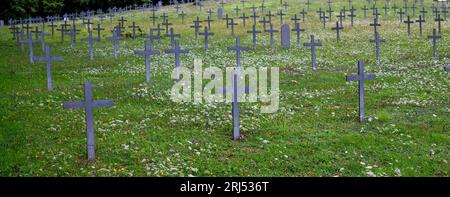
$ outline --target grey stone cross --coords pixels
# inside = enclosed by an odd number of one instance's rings
[[[156,50],[152,50],[154,49],[154,46],[149,46],[149,43],[147,39],[145,42],[145,50],[136,50],[135,49],[134,54],[139,55],[143,55],[145,56],[146,68],[146,81],[149,82],[150,80],[150,55],[159,55],[160,53],[160,52]],[[154,42],[150,43],[153,44],[153,43]]]
[[[207,27],[205,27],[204,30],[204,32],[200,32],[199,35],[201,35],[205,37],[204,43],[205,51],[205,53],[208,49],[208,44],[209,36],[215,35],[213,34],[215,33],[209,32]]]
[[[247,33],[251,33],[253,36],[252,35],[253,41],[253,49],[256,49],[256,35],[257,33],[261,33],[261,31],[257,30],[256,29],[256,25],[254,25],[253,24],[252,29],[251,31],[247,31]]]
[[[85,114],[86,132],[87,152],[88,160],[93,161],[95,160],[95,151],[94,128],[94,117],[93,112],[94,108],[99,107],[109,107],[113,106],[113,100],[94,100],[92,90],[92,84],[88,81],[84,81],[84,93],[85,99],[81,102],[66,102],[62,105],[64,109],[75,109],[84,108]]]
[[[61,61],[64,59],[61,57],[53,56],[52,58],[51,53],[49,46],[46,46],[45,55],[45,57],[34,57],[34,61],[39,62],[45,62],[46,64],[47,85],[48,91],[52,91],[53,87],[52,84],[51,69],[51,65],[53,61]]]
[[[385,42],[385,40],[381,40],[379,36],[379,34],[377,31],[375,34],[375,38],[374,40],[370,40],[371,43],[375,43],[376,45],[376,52],[377,66],[381,65],[380,64],[380,49],[379,45],[381,42]]]
[[[314,71],[316,70],[315,57],[315,47],[319,47],[323,45],[320,43],[316,43],[314,39],[314,35],[310,35],[311,40],[310,43],[304,43],[304,47],[305,46],[311,47],[311,52],[312,66],[312,70]]]
[[[346,81],[358,81],[359,86],[358,91],[359,89],[359,119],[360,123],[363,123],[364,121],[364,81],[367,80],[375,79],[376,77],[375,75],[371,74],[364,74],[364,70],[363,65],[364,67],[364,62],[363,60],[359,60],[358,63],[358,75],[354,75],[348,76],[346,77]]]
[[[341,30],[344,28],[340,26],[338,21],[337,23],[336,21],[336,26],[331,28],[331,29],[336,31],[337,41],[338,43],[340,40],[340,30]]]
[[[438,35],[435,28],[433,30],[433,35],[427,37],[430,39],[433,39],[433,50],[434,58],[434,62],[437,63],[437,40],[441,38],[441,35]]]
[[[28,33],[27,35],[28,39],[26,40],[20,40],[20,43],[23,44],[28,44],[29,48],[29,53],[30,63],[33,64],[34,64],[34,58],[33,43],[35,42],[39,42],[39,40],[33,40],[32,37],[31,33]]]
[[[191,52],[190,51],[185,49],[181,49],[179,45],[179,40],[175,40],[175,44],[173,48],[171,49],[165,50],[165,53],[170,54],[174,54],[175,56],[175,62],[176,72],[177,78],[175,79],[179,80],[180,74],[180,54],[187,53]]]
[[[274,46],[274,33],[276,33],[279,31],[274,29],[273,30],[273,26],[274,25],[270,24],[270,29],[265,31],[265,32],[269,32],[270,34],[270,45],[272,49]]]
[[[93,61],[94,56],[93,41],[98,41],[98,38],[93,38],[92,33],[92,31],[89,31],[89,37],[80,39],[83,41],[89,41],[89,48],[90,56],[90,60]]]
[[[297,36],[297,48],[300,48],[301,47],[300,32],[305,31],[305,29],[300,28],[300,23],[295,23],[295,28],[292,29],[292,31],[295,31]]]

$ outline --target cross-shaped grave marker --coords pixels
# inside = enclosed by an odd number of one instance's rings
[[[364,81],[367,80],[371,80],[376,78],[376,76],[372,74],[364,74],[364,62],[363,60],[359,60],[358,63],[358,75],[351,75],[346,77],[346,81],[358,81],[358,86],[359,86],[358,90],[359,94],[359,119],[360,123],[363,123],[364,121]]]
[[[105,30],[105,29],[101,27],[101,24],[97,24],[97,27],[92,29],[95,31],[97,31],[97,37],[100,42],[101,39],[101,31],[104,30]]]
[[[174,45],[174,41],[175,37],[180,37],[180,34],[174,34],[174,29],[172,28],[170,28],[170,34],[168,33],[163,36],[165,37],[169,37],[171,41],[170,44],[171,42],[171,46],[173,49]]]
[[[179,40],[174,40],[175,44],[173,48],[171,49],[165,50],[165,53],[168,54],[174,54],[175,58],[176,76],[178,77],[175,79],[179,80],[180,74],[180,54],[186,54],[190,52],[190,51],[185,49],[181,49],[179,45]]]
[[[205,49],[205,53],[208,49],[208,42],[209,38],[208,40],[209,36],[211,36],[215,34],[211,32],[210,33],[207,27],[205,27],[204,30],[204,32],[200,32],[199,35],[201,35],[205,37],[204,43]]]
[[[353,28],[354,24],[354,17],[356,17],[356,15],[354,13],[355,10],[353,6],[352,7],[350,10],[350,14],[348,16],[350,17],[351,21],[351,25]]]
[[[246,16],[244,12],[243,11],[243,15],[239,17],[239,18],[243,20],[243,25],[245,28],[246,24],[246,19],[250,18]]]
[[[319,47],[323,45],[322,44],[317,42],[317,44],[314,39],[314,35],[310,35],[311,40],[310,43],[304,43],[304,46],[307,47],[311,47],[311,52],[312,66],[312,70],[314,71],[316,70],[315,57],[315,47]]]
[[[344,28],[340,26],[338,21],[337,23],[336,21],[336,26],[331,28],[331,29],[336,31],[337,41],[338,43],[340,40],[340,30],[341,30]]]
[[[375,32],[375,38],[374,40],[370,40],[369,42],[377,44],[376,45],[376,54],[377,64],[379,67],[380,63],[380,49],[379,45],[381,42],[385,42],[385,40],[381,40],[379,37],[379,33],[377,32]]]
[[[86,133],[87,143],[87,150],[88,160],[93,161],[95,160],[95,156],[94,133],[94,122],[93,109],[97,107],[109,107],[113,106],[112,100],[94,100],[92,92],[92,84],[88,81],[84,81],[84,93],[85,99],[81,102],[65,102],[63,105],[64,109],[73,109],[84,108],[85,112]]]
[[[441,38],[441,35],[438,35],[435,28],[433,30],[433,35],[427,37],[430,39],[433,39],[433,48],[434,62],[436,65],[437,61],[437,40]]]
[[[150,80],[150,55],[159,55],[161,51],[153,50],[154,46],[149,46],[149,41],[147,40],[145,40],[145,50],[136,50],[135,49],[134,54],[139,55],[143,55],[145,56],[146,68],[146,81],[149,82]],[[153,40],[152,43],[153,45]]]
[[[194,28],[195,30],[195,37],[197,41],[199,30],[202,26],[202,24],[201,26],[202,21],[198,19],[200,18],[197,16],[197,20],[193,21],[194,25],[191,25],[190,28]]]
[[[167,34],[169,30],[169,26],[173,25],[173,24],[168,22],[168,19],[165,19],[165,22],[161,23],[161,24],[165,26],[166,34]]]
[[[94,56],[93,41],[98,41],[98,38],[94,38],[92,35],[92,31],[89,31],[89,37],[80,39],[83,41],[89,41],[89,46],[90,56],[90,60],[93,61]]]
[[[207,19],[203,21],[206,22],[207,22],[208,28],[209,29],[211,29],[210,24],[211,26],[211,22],[215,21],[211,19],[210,16],[207,16]]]
[[[272,49],[274,46],[274,33],[276,33],[279,31],[274,29],[273,30],[273,26],[274,25],[270,24],[270,28],[269,30],[265,30],[265,32],[269,32],[270,34],[270,45]]]
[[[438,16],[433,20],[436,22],[438,22],[438,29],[439,35],[441,32],[441,22],[444,21],[443,17],[442,19],[440,14],[439,13]]]
[[[31,33],[28,33],[27,36],[27,40],[20,40],[20,43],[28,44],[29,48],[29,53],[30,63],[33,64],[34,64],[34,58],[33,43],[35,42],[39,42],[39,40],[33,40],[32,37]]]
[[[73,48],[76,41],[76,35],[79,34],[80,30],[77,29],[75,23],[71,29],[70,28],[71,43],[71,47]]]
[[[415,21],[418,23],[419,23],[420,36],[422,36],[422,23],[425,23],[425,18],[423,17],[422,19],[422,15],[419,15],[419,19]]]
[[[113,48],[114,54],[115,59],[117,59],[118,53],[119,41],[121,40],[120,36],[120,32],[119,28],[121,27],[118,27],[116,28],[112,31],[113,35],[112,37],[107,37],[106,39],[113,41],[113,45],[114,49]]]
[[[240,44],[240,39],[238,36],[236,39],[236,46],[228,47],[227,46],[228,51],[236,51],[236,61],[237,67],[234,73],[233,78],[233,92],[232,107],[233,127],[233,139],[237,141],[240,137],[240,131],[239,112],[238,100],[239,96],[238,95],[240,91],[239,92],[238,83],[238,77],[240,73],[241,63],[241,51],[249,50],[249,48],[247,47],[242,47]],[[225,88],[222,92],[227,92]]]
[[[410,20],[410,16],[407,16],[407,20],[403,22],[407,24],[407,28],[408,36],[410,35],[410,27],[412,23],[413,23],[415,22]]]
[[[49,46],[46,46],[45,53],[45,57],[34,57],[34,61],[39,62],[46,62],[46,69],[47,81],[47,85],[48,91],[52,91],[53,87],[52,85],[51,68],[51,63],[54,61],[61,61],[64,59],[61,57],[51,56],[51,52]]]
[[[252,29],[251,31],[247,31],[247,33],[251,33],[252,34],[253,42],[253,49],[256,49],[256,34],[261,33],[261,31],[257,30],[256,29],[256,25],[254,25],[253,24]]]
[[[187,13],[184,13],[183,9],[180,14],[177,15],[181,16],[182,22],[183,25],[184,23],[184,18],[186,14]]]
[[[297,36],[297,48],[300,48],[301,47],[300,36],[300,32],[302,32],[306,30],[301,28],[300,27],[300,23],[295,23],[295,28],[294,28],[290,31],[295,31]]]
[[[233,18],[231,18],[231,20],[229,24],[231,26],[232,34],[230,35],[234,36],[234,26],[239,24],[237,23],[235,23]]]
[[[305,11],[304,7],[300,13],[302,16],[302,20],[304,23],[305,19],[305,15],[309,13],[305,12]]]
[[[150,39],[150,46],[153,47],[154,47],[154,39],[160,39],[161,37],[157,35],[154,35],[154,29],[152,28],[150,28],[149,32],[149,36],[144,36],[144,38]]]
[[[140,27],[136,25],[134,21],[133,22],[132,24],[134,25],[128,26],[128,28],[132,28],[132,38],[135,39],[136,37],[136,28],[140,28]]]

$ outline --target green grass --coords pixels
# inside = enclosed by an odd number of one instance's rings
[[[361,9],[356,12],[355,28],[346,18],[340,44],[335,41],[335,32],[330,29],[336,18],[323,29],[315,11],[327,5],[323,2],[313,4],[305,22],[300,25],[307,30],[301,36],[302,42],[309,41],[309,35],[314,34],[324,45],[317,49],[317,71],[311,71],[310,48],[297,49],[293,34],[291,50],[281,49],[279,34],[275,37],[276,49],[269,49],[269,34],[259,35],[257,50],[242,53],[242,66],[280,67],[280,109],[275,114],[261,114],[259,110],[260,103],[240,103],[242,140],[232,141],[231,105],[224,103],[205,104],[175,103],[168,98],[173,82],[169,77],[174,64],[174,56],[165,54],[152,57],[151,83],[145,83],[145,63],[143,57],[133,55],[132,50],[144,48],[143,39],[121,41],[118,60],[114,60],[112,42],[104,40],[95,44],[95,60],[89,63],[88,43],[79,41],[72,50],[68,36],[62,45],[58,34],[46,40],[55,55],[64,56],[64,61],[53,63],[54,91],[48,92],[46,88],[45,65],[41,63],[29,64],[27,45],[23,53],[5,26],[0,31],[0,176],[265,176],[410,176],[449,176],[449,159],[449,76],[442,68],[450,62],[447,57],[450,50],[448,22],[444,23],[443,36],[438,47],[439,62],[434,65],[431,41],[425,37],[432,32],[433,24],[431,16],[427,15],[424,36],[419,36],[417,23],[412,26],[413,34],[408,38],[405,24],[400,24],[395,16],[385,16],[380,3],[380,36],[387,41],[381,44],[381,67],[375,66],[375,45],[368,42],[373,36],[370,17],[363,18]],[[226,47],[234,45],[234,39],[225,27],[225,22],[214,19],[209,53],[203,51],[203,38],[195,42],[193,30],[188,27],[198,14],[203,20],[209,7],[217,8],[218,4],[209,2],[201,12],[190,5],[183,5],[183,9],[188,15],[183,26],[180,18],[175,17],[175,8],[164,7],[157,15],[168,12],[176,34],[180,32],[182,48],[190,49],[191,53],[180,58],[184,67],[192,68],[194,58],[202,58],[204,68],[211,65],[220,67],[235,66],[235,53],[225,51]],[[86,162],[84,115],[83,110],[63,110],[62,103],[66,101],[78,101],[83,99],[83,80],[90,80],[94,87],[94,99],[113,99],[115,107],[95,109],[96,162]],[[366,72],[376,74],[378,79],[365,82],[366,110],[366,124],[358,124],[358,109],[357,82],[345,82],[345,75],[357,73],[357,62],[360,58],[366,61]],[[130,25],[133,20],[146,32],[151,24],[150,13],[135,12],[124,14]],[[246,28],[238,26],[235,33],[240,37],[243,45],[252,46],[252,37],[245,32],[251,28],[249,19]],[[293,28],[291,17],[305,6],[292,0],[285,21]],[[243,5],[237,1],[227,6],[225,12],[234,17],[234,7]],[[169,48],[170,40],[166,38],[156,46],[157,51]],[[348,6],[347,1],[340,0],[333,3],[335,12],[338,7]],[[107,18],[103,25],[109,30],[116,24],[117,16],[112,25]],[[34,45],[36,56],[43,56],[39,43]],[[277,1],[267,5],[274,12],[279,9]],[[274,17],[274,27],[279,29],[280,24],[278,17]],[[78,38],[87,37],[87,31],[84,27]],[[361,1],[355,1],[355,8],[362,7]],[[104,31],[102,36],[111,36],[110,31]],[[393,1],[400,5],[404,1]]]

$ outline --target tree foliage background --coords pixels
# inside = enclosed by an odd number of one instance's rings
[[[141,5],[148,2],[156,3],[159,0],[7,0],[0,3],[0,19],[6,20],[11,19],[15,19],[32,17],[41,16],[43,17],[51,15],[61,15],[65,13],[71,13],[83,11],[91,9],[92,10],[102,9],[105,11],[110,7],[116,6],[117,7],[124,7],[128,5],[132,5],[136,4]],[[168,0],[161,0],[165,3],[168,3]]]

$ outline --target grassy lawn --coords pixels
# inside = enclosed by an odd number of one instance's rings
[[[145,61],[143,56],[134,55],[133,50],[144,49],[144,38],[120,40],[118,60],[114,59],[112,42],[104,39],[94,43],[94,61],[90,63],[88,43],[77,40],[74,48],[70,47],[69,35],[61,44],[59,31],[46,39],[55,56],[62,56],[64,61],[54,63],[52,69],[54,91],[47,92],[45,63],[29,64],[28,45],[23,52],[18,43],[14,41],[7,27],[0,27],[0,176],[448,176],[450,169],[450,118],[449,74],[442,68],[449,64],[450,43],[448,20],[443,23],[442,38],[438,42],[438,63],[433,63],[433,44],[427,37],[437,25],[432,19],[429,0],[425,6],[428,10],[423,37],[419,35],[418,24],[412,24],[412,35],[408,37],[406,27],[390,9],[388,17],[384,15],[383,4],[379,4],[380,37],[387,42],[381,44],[381,65],[376,67],[375,44],[368,41],[373,39],[372,12],[368,11],[367,18],[363,18],[362,1],[354,1],[357,17],[352,28],[348,16],[345,20],[340,42],[336,42],[336,33],[330,29],[335,24],[337,11],[345,5],[348,10],[348,1],[336,0],[333,4],[333,17],[324,30],[316,12],[319,8],[327,9],[326,1],[313,3],[301,27],[306,29],[301,36],[302,43],[309,42],[309,35],[313,33],[323,46],[317,48],[317,71],[311,71],[311,48],[296,48],[296,35],[291,32],[291,49],[281,49],[279,33],[275,34],[275,48],[271,49],[269,33],[257,35],[257,50],[242,52],[242,66],[267,67],[278,67],[280,71],[280,102],[278,112],[270,114],[260,114],[261,102],[240,103],[242,140],[232,141],[231,105],[227,103],[177,103],[170,100],[170,90],[174,82],[170,77],[175,61],[174,55],[166,54],[151,57],[151,82],[145,83]],[[176,32],[181,34],[181,47],[191,52],[181,56],[182,67],[193,68],[194,58],[202,59],[204,68],[214,66],[222,68],[235,66],[235,53],[227,51],[227,46],[234,46],[235,39],[223,21],[217,21],[216,13],[210,29],[215,35],[210,37],[209,52],[203,50],[203,37],[195,40],[194,30],[189,27],[198,15],[204,21],[211,6],[215,12],[220,4],[208,1],[202,11],[189,4],[182,6],[186,16],[183,25],[174,8],[166,6],[157,12],[158,17],[167,12]],[[97,161],[91,162],[86,161],[86,140],[84,114],[83,110],[64,110],[62,102],[83,100],[83,80],[93,82],[94,99],[112,99],[116,105],[110,108],[96,108],[94,113]],[[366,121],[361,125],[358,120],[358,82],[346,82],[345,75],[356,74],[358,59],[365,59],[365,72],[378,75],[375,80],[365,81]],[[134,21],[148,34],[151,12],[134,11],[123,14],[129,26]],[[252,47],[252,35],[245,32],[251,29],[251,18],[244,29],[241,19],[234,19],[239,24],[235,30],[235,36],[240,36],[242,45]],[[283,21],[293,28],[294,24],[291,18],[306,6],[296,0],[286,0],[290,5]],[[108,30],[101,33],[103,37],[112,36],[110,31],[119,18],[117,14],[112,24],[107,17],[101,25]],[[238,1],[229,1],[223,13],[236,18],[234,7],[243,5]],[[164,51],[170,47],[170,38],[163,38],[160,43],[156,42],[156,50]],[[273,0],[267,5],[274,14],[280,7],[278,1]],[[248,0],[245,11],[249,16],[252,3],[259,7],[259,0]],[[35,56],[44,56],[40,43],[34,45]],[[281,25],[279,17],[272,17],[274,28],[279,29]],[[88,32],[85,26],[77,38],[88,37]],[[400,7],[404,0],[392,0]],[[257,29],[262,30],[262,24],[258,22]],[[97,16],[92,22],[99,23]],[[418,19],[418,10],[414,19]],[[79,19],[78,28],[82,26]]]

